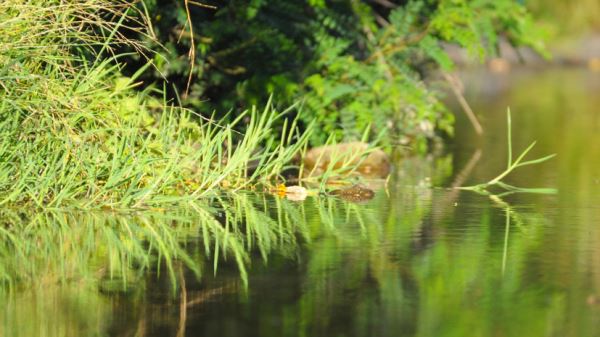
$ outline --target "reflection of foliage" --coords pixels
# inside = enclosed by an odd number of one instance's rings
[[[181,1],[149,2],[149,10],[156,25],[155,30],[170,52],[166,59],[157,55],[155,62],[159,71],[168,76],[183,93],[189,68],[184,54],[193,40],[197,47],[194,75],[196,79],[184,103],[209,112],[213,109],[227,111],[237,104],[258,104],[273,92],[279,103],[287,104],[297,99],[306,99],[306,120],[317,119],[319,129],[325,133],[315,133],[312,143],[323,143],[327,137],[321,134],[335,134],[338,140],[356,138],[369,125],[378,130],[392,129],[400,134],[402,143],[416,142],[421,150],[427,146],[425,140],[433,137],[435,128],[451,133],[451,118],[434,91],[423,80],[424,74],[435,68],[450,70],[454,65],[443,47],[444,42],[458,44],[475,56],[494,55],[500,33],[516,45],[528,45],[541,52],[540,34],[523,6],[512,0],[446,1],[411,1],[396,5],[391,2],[343,1],[328,2],[324,1],[267,0],[219,2],[205,1],[207,5],[217,5],[217,10],[191,6],[191,17],[195,34],[191,36],[186,28],[188,18]]]
[[[253,211],[251,228],[220,223],[221,228],[229,232],[231,249],[234,242],[246,237],[243,250],[268,250],[271,281],[265,283],[265,276],[257,260],[249,276],[252,301],[261,301],[254,310],[242,310],[245,319],[253,320],[262,327],[269,320],[285,321],[285,325],[272,330],[260,330],[264,336],[328,335],[333,331],[351,334],[397,335],[440,336],[485,336],[501,331],[507,336],[544,335],[547,322],[566,310],[564,300],[559,294],[527,280],[523,265],[529,255],[536,250],[545,222],[539,215],[531,214],[512,230],[510,241],[505,241],[502,214],[495,208],[478,209],[480,213],[474,214],[469,206],[436,223],[431,224],[432,195],[423,197],[423,192],[430,188],[414,186],[393,191],[392,204],[382,195],[367,207],[343,203],[333,199],[309,199],[301,206],[277,198],[265,204],[254,196],[229,196],[232,212]],[[142,221],[134,217],[112,225],[101,220],[94,235],[85,221],[77,223],[83,230],[71,236],[41,238],[56,242],[97,238],[99,262],[116,248],[108,238],[118,234],[123,246],[129,246],[132,240],[124,226],[137,234],[136,241],[149,236],[138,229],[144,224],[149,228],[172,227],[187,246],[186,251],[203,271],[206,257],[225,245],[226,236],[213,237],[208,245],[201,243],[215,232],[197,223],[199,211],[175,216],[157,215]],[[44,295],[32,300],[28,292],[18,294],[21,304],[9,299],[0,311],[7,315],[34,310],[35,305],[43,304],[53,309],[55,324],[68,326],[80,333],[93,329],[102,332],[110,327],[96,323],[109,320],[107,303],[83,281],[77,288],[63,289],[61,294],[47,284]],[[113,323],[123,331],[143,331],[145,326],[173,331],[180,328],[176,316],[182,317],[175,307],[172,295],[159,295],[166,303],[157,303],[156,289],[151,280],[138,279],[129,297],[119,297],[116,317],[127,314],[128,320],[118,319]],[[219,325],[237,312],[229,307],[222,313],[219,302],[208,301],[201,310],[206,315],[214,310],[219,319],[206,319],[198,323],[207,328]],[[240,277],[219,269],[217,290],[224,300],[246,298],[223,288]],[[202,282],[203,288],[194,288],[194,276],[188,282],[188,317],[193,317],[192,295],[211,296],[211,282]],[[49,322],[29,321],[36,315],[27,315],[4,328],[23,332],[30,326],[44,327]],[[80,262],[74,257],[84,257],[91,251],[75,252],[64,245],[64,266]],[[299,268],[290,269],[280,262],[280,255],[298,260]],[[250,334],[246,325],[232,324],[229,332]],[[503,248],[509,249],[506,270],[502,274]],[[76,317],[68,312],[87,305],[98,310],[82,310]],[[298,234],[302,239],[307,254],[299,252]],[[462,235],[452,236],[453,227],[465,223],[458,230]],[[52,253],[46,261],[60,257]],[[501,325],[508,320],[521,323]],[[473,215],[465,220],[463,211]],[[540,292],[543,296],[542,304],[538,303]],[[243,307],[250,301],[241,300]]]
[[[536,212],[492,207],[489,203],[474,203],[473,199],[460,200],[458,208],[442,204],[453,191],[434,190],[418,181],[403,180],[387,197],[382,193],[366,205],[348,204],[332,198],[310,198],[300,205],[281,199],[243,194],[224,195],[209,205],[177,213],[135,214],[128,218],[109,223],[105,215],[96,215],[97,226],[90,230],[90,216],[56,214],[50,217],[58,232],[62,226],[55,221],[62,217],[77,220],[65,234],[22,238],[41,251],[29,250],[37,256],[39,271],[60,271],[59,266],[80,266],[102,272],[101,285],[109,276],[111,254],[115,257],[115,279],[121,274],[118,261],[135,262],[125,269],[137,286],[130,296],[118,297],[116,317],[127,314],[128,320],[119,319],[112,324],[127,332],[156,329],[178,331],[182,311],[174,304],[177,294],[160,287],[167,294],[157,295],[152,279],[140,277],[134,270],[142,265],[135,256],[121,253],[141,242],[152,249],[159,246],[151,231],[156,230],[164,242],[177,242],[203,276],[199,284],[191,272],[187,280],[187,297],[178,296],[177,301],[187,300],[188,324],[200,325],[200,331],[221,328],[223,320],[241,319],[249,324],[232,324],[228,333],[252,335],[258,328],[262,336],[342,335],[387,335],[432,336],[486,336],[498,333],[509,336],[546,336],[548,329],[564,333],[562,319],[570,308],[561,292],[545,286],[547,280],[540,280],[537,269],[524,268],[539,251],[548,227],[545,218]],[[248,273],[250,299],[226,288],[240,276],[228,274],[228,260],[236,260],[237,251]],[[73,328],[82,331],[89,327],[102,331],[116,328],[92,324],[105,316],[104,312],[84,310],[80,318],[61,313],[53,318],[66,325],[65,320],[74,320]],[[430,173],[427,163],[405,163],[426,176],[448,177],[448,161],[441,160],[438,169]],[[2,266],[14,259],[29,271],[36,272],[17,254],[2,253]],[[18,307],[12,302],[1,310],[9,315],[17,310],[25,312],[35,307],[26,301]],[[101,308],[105,305],[92,290],[86,290],[87,303]],[[2,225],[13,236],[26,232],[26,225]],[[71,303],[55,301],[56,309],[75,308],[81,303],[74,297]],[[222,296],[222,300],[196,304],[203,296]],[[160,250],[155,249],[148,268],[155,268]],[[9,223],[27,222],[23,215],[13,214]],[[207,277],[215,263],[219,264],[216,279]],[[274,329],[264,330],[273,321],[286,323]],[[82,264],[90,254],[96,256],[91,265]],[[267,273],[259,262],[267,259],[270,265]],[[40,279],[53,280],[43,273],[31,273]],[[83,280],[73,272],[67,282]],[[201,309],[202,320],[191,320],[197,313]],[[94,245],[81,244],[82,240],[95,241]],[[171,249],[170,258],[183,259],[177,255]],[[505,211],[511,222],[507,232]],[[464,194],[468,198],[480,198],[474,194]],[[72,250],[79,243],[83,251]],[[232,308],[232,300],[242,308]],[[29,222],[32,228],[43,227]],[[34,326],[48,324],[35,321]],[[68,293],[79,296],[75,289]],[[281,263],[292,259],[295,263]]]
[[[303,228],[298,214],[292,211],[283,213],[284,206],[278,207],[277,221],[271,217],[265,200],[251,201],[247,195],[231,195],[226,198],[222,197],[214,198],[212,202],[190,203],[175,213],[164,213],[150,212],[129,217],[99,213],[82,214],[76,213],[55,213],[49,212],[30,215],[17,212],[5,211],[0,216],[4,225],[0,229],[0,280],[6,284],[29,284],[63,282],[69,280],[80,280],[92,283],[102,279],[121,281],[122,287],[139,279],[145,272],[164,265],[171,281],[175,284],[174,262],[181,261],[199,277],[205,267],[201,264],[203,255],[214,258],[213,266],[216,273],[219,259],[232,259],[238,266],[242,279],[246,281],[246,268],[250,258],[249,253],[257,248],[265,260],[272,250],[289,251],[296,248],[296,228]],[[199,234],[202,240],[196,244],[189,240]]]

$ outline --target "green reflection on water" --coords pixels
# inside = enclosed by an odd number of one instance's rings
[[[407,160],[400,162],[388,191],[379,190],[374,200],[361,205],[330,198],[310,198],[301,203],[255,194],[224,195],[199,204],[188,204],[175,211],[127,215],[55,213],[37,214],[3,211],[1,217],[0,274],[4,283],[0,296],[0,336],[591,336],[598,335],[600,300],[600,124],[596,108],[600,105],[600,81],[591,74],[577,71],[555,71],[544,73],[517,73],[506,78],[470,78],[473,107],[482,114],[487,135],[482,139],[473,138],[467,126],[458,125],[455,152],[437,159]],[[558,196],[512,195],[502,200],[431,187],[485,181],[504,167],[506,151],[504,113],[508,104],[513,112],[515,148],[521,148],[533,139],[539,139],[539,153],[558,152],[558,158],[540,167],[526,168],[511,178],[510,184],[559,188]]]

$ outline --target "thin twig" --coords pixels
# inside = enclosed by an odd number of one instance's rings
[[[189,0],[189,4],[196,6],[205,8],[214,9],[216,10],[218,8],[215,6],[206,4],[195,1]]]
[[[475,130],[478,135],[483,135],[483,129],[481,125],[470,106],[459,88],[458,82],[457,78],[445,72],[441,72],[443,76],[450,86],[454,94],[462,108],[465,113],[469,119]]]
[[[187,24],[189,25],[190,35],[190,48],[188,53],[188,57],[190,62],[190,67],[186,87],[183,97],[187,98],[191,84],[193,73],[195,66],[196,49],[195,48],[194,36],[193,25],[191,17],[191,13],[189,7],[190,0],[184,0],[184,4],[187,17]]]

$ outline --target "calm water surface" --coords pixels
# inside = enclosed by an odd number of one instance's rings
[[[122,238],[133,231],[128,224],[142,224],[131,238],[154,234],[145,231],[162,218],[124,220],[88,219],[74,235],[66,214],[44,219],[71,230],[68,235],[51,233],[36,239],[57,241],[59,249],[39,248],[33,266],[21,263],[36,251],[1,249],[0,274],[5,279],[18,272],[35,276],[35,286],[22,289],[13,287],[0,293],[0,336],[445,336],[600,336],[600,74],[573,69],[569,70],[519,71],[501,75],[470,73],[462,77],[467,85],[467,97],[482,119],[486,135],[479,139],[459,114],[455,139],[446,155],[399,163],[388,191],[380,190],[374,199],[362,205],[327,198],[310,198],[302,203],[250,195],[236,206],[258,225],[253,231],[242,229],[239,234],[252,249],[241,257],[223,250],[218,257],[211,248],[227,242],[228,236],[196,226],[199,220],[167,220],[185,234],[190,261],[175,262],[170,268],[127,269],[119,275],[129,275],[127,286],[108,277],[101,261],[117,264],[128,258],[118,254],[120,247],[135,244]],[[557,153],[558,157],[542,165],[525,167],[506,180],[515,186],[558,188],[558,195],[512,195],[499,199],[443,188],[456,184],[471,184],[491,179],[505,168],[506,155],[505,114],[507,105],[513,110],[514,149],[524,149],[532,139],[539,141],[531,156]],[[72,276],[60,286],[53,285],[57,270]],[[140,252],[162,242],[156,238],[140,248]],[[247,276],[239,267],[236,257],[245,261]],[[90,243],[82,248],[70,244],[79,240]],[[81,262],[93,267],[79,270]],[[36,223],[23,225],[23,232]],[[204,237],[213,235],[208,246]],[[184,229],[177,227],[179,222],[186,222]],[[197,265],[196,273],[186,266]]]

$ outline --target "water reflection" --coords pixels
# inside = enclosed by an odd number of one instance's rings
[[[302,203],[258,194],[231,194],[161,213],[117,216],[113,214],[31,213],[4,211],[1,216],[0,275],[4,283],[0,295],[0,336],[549,336],[590,336],[598,334],[600,302],[600,190],[598,186],[600,167],[600,126],[596,109],[600,97],[591,93],[600,87],[598,78],[575,70],[504,77],[512,85],[489,96],[481,94],[475,77],[466,82],[474,85],[468,95],[476,111],[486,110],[483,120],[486,136],[478,139],[460,120],[454,152],[442,157],[401,161],[390,184],[366,204],[353,204],[334,198],[310,197]],[[505,106],[512,106],[516,149],[537,138],[540,154],[558,152],[557,159],[538,167],[527,167],[510,178],[509,184],[558,188],[558,195],[519,194],[498,198],[434,187],[470,184],[488,180],[505,167]]]

